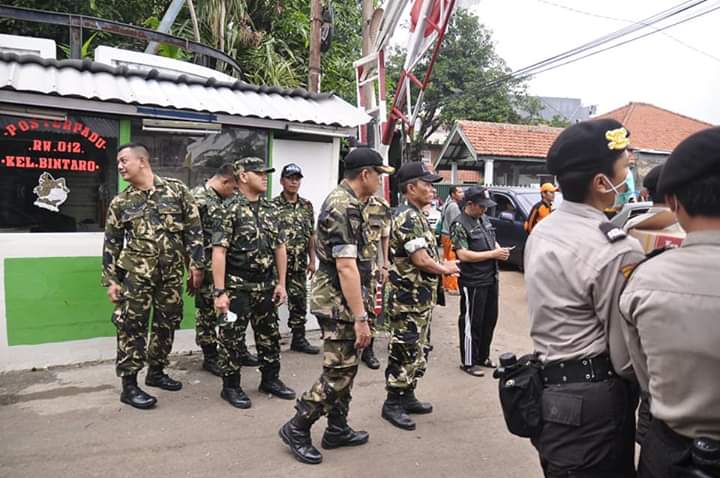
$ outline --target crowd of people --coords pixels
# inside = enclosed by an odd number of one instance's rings
[[[311,441],[311,426],[324,415],[328,420],[321,444],[325,449],[366,444],[370,435],[348,425],[352,386],[361,360],[373,369],[380,366],[372,350],[376,288],[384,283],[384,315],[390,335],[381,417],[402,430],[416,429],[415,414],[432,414],[433,406],[415,395],[428,364],[432,313],[442,289],[459,294],[460,369],[476,377],[497,366],[489,353],[500,304],[498,263],[509,258],[511,248],[500,246],[485,212],[496,205],[485,187],[454,188],[442,212],[441,252],[424,212],[435,196],[433,184],[443,180],[420,162],[405,163],[396,172],[371,148],[355,148],[344,159],[343,180],[326,198],[314,224],[313,205],[298,195],[303,171],[293,163],[281,170],[282,193],[271,201],[265,199],[269,169],[259,157],[230,158],[206,184],[191,191],[179,181],[153,175],[148,149],[138,143],[119,147],[118,171],[129,186],[113,200],[108,211],[103,258],[103,282],[114,305],[113,321],[117,327],[117,374],[122,380],[121,402],[140,409],[152,408],[157,400],[138,386],[137,375],[147,362],[146,386],[178,391],[183,385],[165,372],[174,335],[182,316],[183,275],[186,267],[197,310],[197,342],[203,350],[203,368],[222,378],[221,397],[235,408],[250,408],[251,402],[240,386],[242,366],[260,366],[260,390],[295,403],[296,412],[279,430],[280,437],[299,461],[317,465],[323,456]],[[720,127],[694,134],[678,146],[661,171],[647,177],[646,186],[658,204],[638,224],[666,220],[668,211],[689,235],[681,248],[646,258],[637,241],[609,222],[603,211],[617,204],[627,191],[629,132],[616,120],[583,121],[562,131],[547,154],[547,170],[557,178],[564,199],[557,211],[552,208],[556,185],[542,184],[542,199],[526,222],[525,272],[531,332],[542,390],[537,405],[542,411],[543,427],[531,437],[547,477],[718,476],[720,445],[720,386],[716,376],[720,358],[720,275]],[[299,395],[281,381],[277,306],[288,301],[293,350],[315,355],[321,351],[305,339],[308,277],[311,281],[309,305],[323,332],[323,364],[319,379]],[[383,175],[393,175],[403,197],[395,210],[376,196]],[[244,342],[248,323],[253,325],[257,357],[249,353]],[[635,437],[642,447],[638,471],[635,465]],[[637,401],[642,401],[641,421],[636,428]],[[677,470],[708,474],[675,475]],[[154,317],[147,341],[150,311]]]

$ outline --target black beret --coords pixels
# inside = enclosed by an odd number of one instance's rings
[[[657,184],[663,168],[663,165],[659,165],[652,168],[645,177],[643,181],[643,185],[651,194],[655,194],[657,190]]]
[[[569,172],[594,172],[600,169],[600,165],[606,160],[616,157],[627,148],[629,133],[620,122],[613,119],[598,119],[577,123],[567,128],[559,134],[550,148],[547,155],[547,169],[551,174],[558,175]]]
[[[395,177],[398,184],[402,184],[415,179],[419,179],[426,182],[434,183],[442,181],[442,177],[431,172],[423,162],[419,161],[411,161],[403,164],[399,169]]]
[[[392,167],[384,165],[383,158],[378,152],[371,148],[367,147],[358,147],[347,154],[344,159],[344,166],[346,170],[352,170],[364,167],[373,167],[382,173],[393,174],[395,170]]]
[[[658,184],[658,189],[663,195],[672,193],[686,185],[709,176],[720,175],[720,127],[713,127],[695,133],[684,140],[674,149],[663,167]]]

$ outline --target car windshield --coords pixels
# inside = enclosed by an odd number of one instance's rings
[[[529,211],[532,207],[534,205],[541,200],[541,196],[539,192],[533,192],[529,191],[516,194],[517,199],[521,206],[525,211]],[[562,201],[562,193],[558,192],[555,195],[555,199],[553,202],[553,209],[557,208]]]

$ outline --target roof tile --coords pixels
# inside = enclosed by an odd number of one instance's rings
[[[559,128],[544,126],[522,125],[464,120],[460,120],[457,124],[470,142],[478,155],[486,155],[506,157],[545,158],[550,146],[564,128]]]

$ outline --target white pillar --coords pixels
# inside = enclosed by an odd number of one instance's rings
[[[494,182],[494,159],[486,159],[484,165],[484,185],[492,185]]]
[[[457,184],[458,180],[457,173],[457,163],[458,162],[455,161],[451,162],[451,174],[450,181],[453,185]]]

